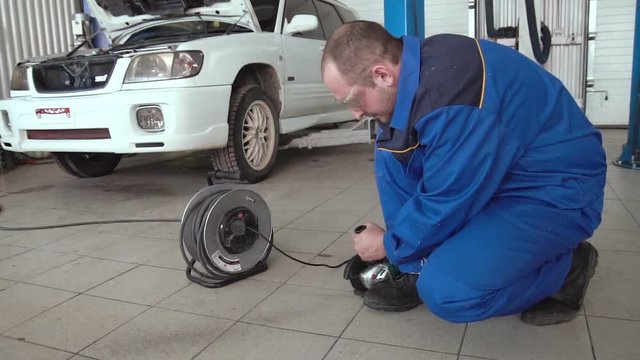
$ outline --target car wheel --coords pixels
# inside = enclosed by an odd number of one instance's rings
[[[275,161],[279,143],[279,123],[278,114],[271,100],[264,90],[257,86],[252,85],[240,88],[232,95],[229,112],[229,133],[226,148],[215,149],[211,157],[214,169],[230,172],[239,172],[241,179],[254,183],[262,180],[267,177],[272,168]]]
[[[69,152],[63,153],[51,153],[58,165],[66,172],[74,176],[83,178],[103,176],[112,173],[121,160],[121,154],[105,153],[83,153]]]

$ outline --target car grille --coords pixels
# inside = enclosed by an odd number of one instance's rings
[[[117,57],[102,57],[90,59],[76,59],[63,61],[49,62],[38,64],[33,67],[33,75],[35,86],[38,92],[45,93],[75,91],[100,89],[106,86],[109,80],[117,59]]]

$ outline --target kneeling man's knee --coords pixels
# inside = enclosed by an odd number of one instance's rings
[[[419,295],[422,300],[434,314],[450,322],[459,323],[483,320],[490,317],[495,316],[495,291],[478,289],[471,287],[456,280],[440,273],[435,269],[431,269],[427,263],[420,275],[417,282],[417,287]]]

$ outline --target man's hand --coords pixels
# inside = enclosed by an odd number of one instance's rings
[[[383,244],[383,238],[385,230],[376,224],[371,223],[367,223],[365,230],[357,234],[352,234],[352,239],[354,244],[354,248],[357,254],[365,261],[373,261],[383,259],[386,255],[386,251]]]

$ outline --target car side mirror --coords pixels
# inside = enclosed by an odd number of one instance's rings
[[[319,23],[317,17],[313,15],[298,14],[292,18],[290,23],[286,24],[284,30],[284,34],[286,35],[306,32],[318,28]]]

